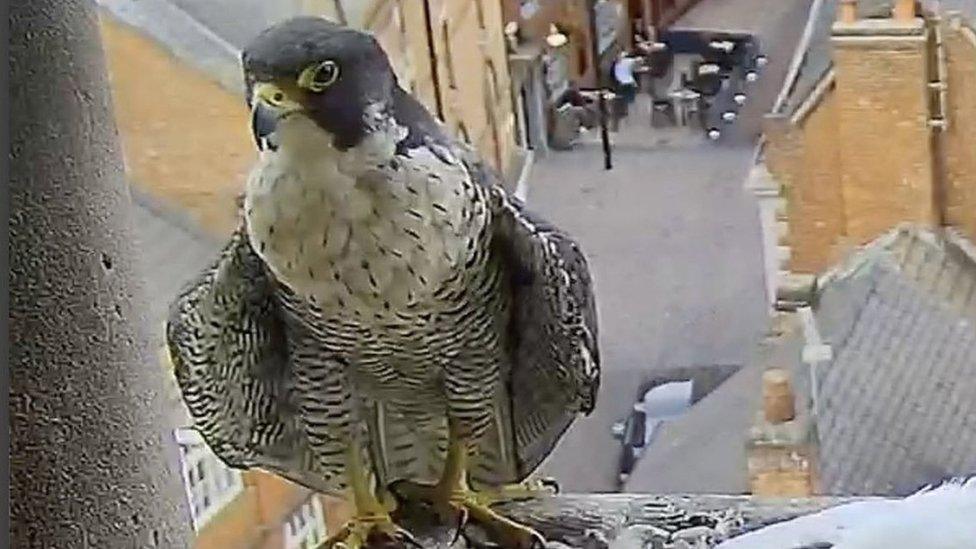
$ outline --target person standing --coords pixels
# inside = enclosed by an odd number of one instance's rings
[[[634,74],[638,59],[627,54],[627,52],[621,52],[613,68],[613,72],[617,87],[616,93],[622,97],[628,105],[633,102],[638,89],[638,85]]]

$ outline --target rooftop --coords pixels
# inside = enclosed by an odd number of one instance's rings
[[[821,338],[832,347],[832,359],[818,366],[817,427],[820,441],[821,485],[823,493],[851,495],[905,495],[926,484],[952,476],[976,472],[976,255],[971,245],[952,233],[902,226],[876,240],[820,279],[814,319]],[[797,364],[798,378],[803,379],[805,368]]]

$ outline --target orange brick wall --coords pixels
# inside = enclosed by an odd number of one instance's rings
[[[243,183],[256,154],[249,128],[249,116],[242,97],[230,93],[208,77],[186,66],[137,31],[114,20],[109,16],[102,16],[103,40],[109,65],[116,119],[121,138],[127,175],[138,187],[186,211],[203,227],[218,234],[230,233],[236,222],[235,198],[243,189]]]
[[[282,547],[283,539],[282,524],[288,517],[308,496],[308,491],[292,483],[274,475],[263,471],[256,470],[248,472],[248,481],[257,489],[260,496],[257,503],[256,518],[263,524],[269,525],[266,544],[262,547],[269,549]]]
[[[817,492],[819,483],[814,458],[815,448],[810,444],[794,445],[774,445],[758,445],[749,447],[747,461],[750,493],[757,496],[770,497],[802,497],[811,495]]]
[[[194,541],[194,548],[199,549],[242,548],[259,547],[263,536],[261,525],[255,518],[257,514],[258,498],[257,490],[251,486],[246,486],[244,492],[224,508],[204,526]]]
[[[869,39],[859,38],[835,39],[836,97],[840,164],[847,233],[853,244],[866,243],[901,222],[935,223],[935,215],[930,131],[927,125],[928,108],[926,48],[922,35],[902,38],[873,36]]]
[[[116,118],[123,146],[127,175],[137,187],[188,212],[202,227],[218,235],[230,232],[236,221],[235,197],[243,190],[243,182],[256,155],[250,135],[248,114],[242,98],[226,90],[208,77],[184,65],[137,31],[104,15],[101,21],[103,40],[109,64]],[[246,548],[279,549],[282,545],[282,522],[307,496],[309,492],[283,479],[261,471],[245,472],[245,491],[208,523],[197,536],[194,546],[200,549]],[[323,496],[327,524],[333,533],[347,513],[342,501]]]
[[[800,273],[817,273],[832,264],[836,258],[836,246],[845,234],[846,225],[844,196],[841,188],[840,155],[837,120],[837,97],[833,91],[827,91],[818,106],[794,131],[800,135],[796,138],[802,143],[802,150],[794,157],[795,184],[788,189],[787,206],[789,225],[789,242],[791,246],[789,270]]]
[[[944,137],[946,180],[946,222],[961,229],[972,239],[976,240],[976,33],[970,30],[959,29],[945,31],[944,36],[947,51],[948,85],[948,112],[950,125]]]

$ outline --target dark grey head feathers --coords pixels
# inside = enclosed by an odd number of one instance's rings
[[[259,34],[243,51],[242,58],[248,105],[254,107],[255,99],[264,99],[274,112],[269,116],[265,110],[265,119],[283,116],[288,111],[300,110],[333,136],[337,147],[346,149],[359,143],[367,131],[365,117],[369,105],[382,105],[390,109],[397,83],[387,56],[372,35],[339,25],[319,17],[296,17],[274,25]]]

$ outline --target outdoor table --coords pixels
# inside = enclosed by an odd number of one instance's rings
[[[688,124],[687,119],[688,113],[700,98],[699,93],[687,88],[680,88],[669,93],[672,102],[676,120],[679,126],[684,126]]]

